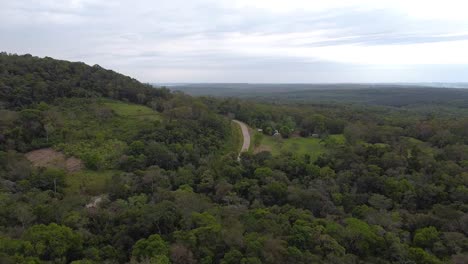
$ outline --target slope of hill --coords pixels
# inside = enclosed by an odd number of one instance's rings
[[[168,99],[171,95],[167,89],[154,89],[152,86],[143,84],[134,79],[117,73],[113,71],[104,69],[98,65],[90,66],[80,62],[72,62],[57,60],[48,57],[44,58],[40,58],[29,55],[10,55],[4,52],[0,54],[0,104],[3,104],[10,108],[18,108],[35,103],[44,102],[51,102],[57,98],[66,97],[107,97],[119,100],[127,100],[131,102],[145,104],[156,98]]]

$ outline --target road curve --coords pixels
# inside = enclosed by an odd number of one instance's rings
[[[241,127],[243,138],[243,144],[241,149],[241,153],[249,150],[251,140],[249,131],[248,126],[244,123],[240,121],[236,120],[234,120],[232,121],[236,123]]]

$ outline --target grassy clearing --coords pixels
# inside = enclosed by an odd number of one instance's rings
[[[89,167],[90,166],[100,169],[113,168],[117,166],[118,160],[128,147],[126,143],[122,141],[109,139],[110,140],[83,140],[66,143],[57,144],[56,149],[63,151],[66,155],[71,156],[75,155],[84,161],[85,165]]]
[[[146,127],[152,127],[152,122],[161,120],[162,116],[148,107],[139,105],[105,99],[63,99],[58,105],[53,107],[52,110],[55,114],[58,123],[53,125],[57,127],[50,137],[54,148],[64,152],[65,154],[75,156],[83,160],[88,168],[105,169],[115,168],[118,160],[125,151],[127,146],[138,133],[142,129]]]
[[[140,105],[133,104],[114,101],[104,101],[103,105],[113,110],[116,115],[123,117],[132,117],[140,119],[154,121],[161,120],[161,117],[158,112],[155,111],[148,107]]]
[[[104,193],[106,190],[106,185],[116,171],[110,170],[102,171],[98,171],[84,170],[71,174],[67,175],[66,180],[67,187],[65,192],[69,194],[78,194],[85,193],[91,195],[98,195]]]
[[[320,155],[326,151],[326,144],[343,144],[345,140],[343,135],[330,135],[327,139],[323,140],[318,138],[307,137],[309,138],[299,137],[294,137],[286,139],[280,138],[279,137],[263,136],[262,140],[260,144],[259,149],[269,150],[273,155],[278,155],[282,152],[291,152],[297,155],[301,156],[306,154],[310,155],[312,160],[317,159],[319,155]]]
[[[67,187],[66,192],[70,194],[80,194],[97,195],[106,191],[106,185],[116,171],[111,169],[118,167],[118,160],[123,154],[134,137],[145,127],[151,127],[152,122],[161,120],[162,116],[148,107],[139,105],[105,99],[64,99],[51,109],[57,121],[53,125],[58,128],[52,133],[50,137],[55,149],[63,151],[67,155],[72,155],[82,159],[87,167],[97,170],[85,170],[68,174],[66,178]]]

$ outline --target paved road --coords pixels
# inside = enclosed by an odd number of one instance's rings
[[[249,150],[251,139],[250,140],[250,135],[248,127],[245,123],[242,122],[237,120],[233,120],[233,122],[237,123],[241,128],[243,137],[243,144],[241,149],[241,153]]]

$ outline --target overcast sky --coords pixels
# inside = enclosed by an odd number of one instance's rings
[[[94,0],[0,0],[0,50],[7,52],[51,57],[100,65],[134,77],[144,82],[266,82],[297,83],[320,82],[468,82],[468,0],[227,0],[132,0],[128,1]]]

